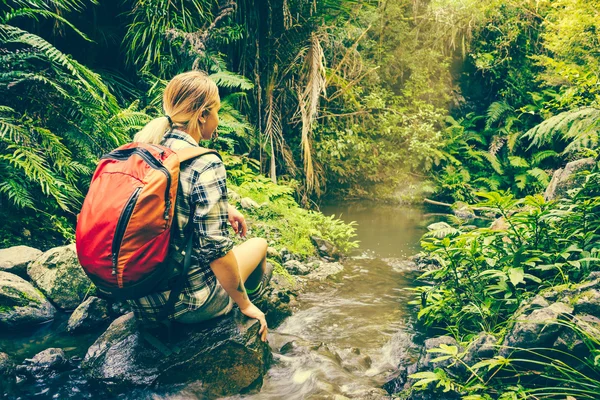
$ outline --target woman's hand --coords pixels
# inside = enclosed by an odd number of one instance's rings
[[[242,238],[246,236],[247,231],[247,227],[246,223],[245,218],[235,207],[230,204],[228,206],[228,219],[235,233],[235,234],[239,234]]]
[[[267,324],[264,313],[259,309],[252,303],[249,303],[249,305],[243,309],[241,307],[240,310],[247,317],[259,320],[261,327],[259,331],[259,335],[260,335],[263,342],[267,342],[267,335],[268,329]]]

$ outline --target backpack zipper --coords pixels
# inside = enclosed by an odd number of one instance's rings
[[[137,154],[154,169],[159,170],[164,173],[167,179],[167,185],[165,193],[165,206],[164,219],[168,221],[171,207],[171,203],[169,194],[171,186],[171,176],[167,168],[147,150],[143,148],[130,148],[132,149],[116,150],[111,152],[101,157],[101,159],[107,159],[126,160],[134,154]]]
[[[121,244],[125,231],[138,198],[141,191],[143,187],[137,187],[132,194],[128,200],[124,209],[123,209],[118,221],[115,231],[115,233],[112,244],[112,274],[113,276],[117,274],[118,255],[119,255]]]

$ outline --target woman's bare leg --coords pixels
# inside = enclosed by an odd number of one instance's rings
[[[266,256],[268,244],[266,240],[262,238],[252,238],[239,245],[234,247],[233,251],[237,261],[241,277],[244,282],[246,287],[253,289],[257,287],[266,269]]]

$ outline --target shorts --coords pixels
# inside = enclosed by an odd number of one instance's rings
[[[204,304],[199,309],[187,311],[174,319],[179,323],[190,324],[199,323],[207,320],[225,315],[231,311],[234,303],[232,299],[217,280],[217,281],[213,290]]]

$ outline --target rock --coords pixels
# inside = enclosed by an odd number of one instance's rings
[[[563,327],[561,324],[556,323],[560,317],[565,317],[569,315],[573,312],[573,308],[563,303],[557,302],[547,307],[535,310],[526,316],[520,317],[506,336],[504,340],[499,354],[504,357],[508,357],[514,350],[513,348],[529,348],[548,347],[552,345],[558,337]]]
[[[288,279],[288,277],[275,273],[273,276],[265,294],[262,298],[255,301],[255,303],[265,314],[269,328],[275,328],[281,324],[284,319],[292,315],[293,308],[296,304],[296,298],[298,294],[299,287],[295,282]]]
[[[28,274],[34,283],[55,305],[64,310],[74,310],[86,296],[95,294],[95,287],[85,273],[79,264],[74,244],[66,246],[58,247],[49,250],[28,266]]]
[[[444,229],[448,229],[452,228],[448,223],[444,222],[435,222],[437,223],[433,223],[427,226],[428,231],[434,231]]]
[[[228,200],[229,198],[230,203],[236,203],[240,201],[241,200],[241,196],[238,193],[231,189],[229,189],[227,190],[228,196]]]
[[[593,341],[600,337],[600,319],[591,315],[583,314],[581,315],[577,315],[572,318],[571,324],[577,328],[573,329],[570,327],[562,330],[552,347],[560,351],[570,354],[571,356],[583,359],[587,358],[590,354],[589,348],[584,340],[585,337],[588,342],[591,340]]]
[[[8,377],[13,375],[14,373],[15,368],[15,364],[8,354],[0,352],[0,378],[3,377]]]
[[[384,351],[389,354],[391,364],[400,367],[406,367],[417,362],[421,354],[421,347],[414,342],[415,335],[403,330],[401,330],[394,334],[391,338],[389,343],[385,347]]]
[[[113,393],[129,391],[134,387],[146,386],[156,383],[180,383],[194,381],[200,381],[210,397],[228,396],[260,388],[271,357],[270,349],[267,343],[263,343],[258,336],[260,325],[258,321],[246,318],[236,309],[231,315],[208,321],[201,325],[177,325],[170,342],[162,334],[161,340],[172,348],[178,347],[181,351],[165,355],[149,344],[140,333],[138,323],[132,313],[123,316],[114,321],[89,349],[81,365],[89,379],[103,385]]]
[[[485,359],[489,359],[493,357],[496,351],[498,346],[496,346],[497,340],[493,335],[484,332],[480,332],[470,343],[467,348],[466,353],[463,360],[467,365],[471,366],[480,361]]]
[[[304,264],[296,260],[289,260],[283,264],[283,266],[290,274],[297,275],[306,275],[312,271],[309,267]]]
[[[589,314],[596,317],[600,317],[600,290],[596,289],[590,289],[580,294],[577,299],[574,305],[574,311],[577,313],[582,313]]]
[[[340,263],[336,262],[320,262],[319,266],[312,272],[305,277],[312,281],[323,281],[330,277],[335,275],[343,271],[344,267]]]
[[[13,273],[23,278],[27,279],[27,269],[28,265],[42,254],[42,251],[28,246],[21,245],[3,249],[0,249],[0,271]]]
[[[586,170],[590,170],[595,164],[595,159],[591,157],[570,162],[563,168],[555,171],[550,183],[546,189],[544,196],[546,201],[552,200],[566,196],[568,191],[579,186],[584,182],[584,178],[577,176],[577,173]]]
[[[329,260],[336,260],[340,258],[340,254],[338,249],[330,242],[326,240],[316,236],[311,236],[310,238],[312,242],[316,248],[319,255]]]
[[[431,255],[423,252],[420,252],[410,258],[416,264],[416,268],[420,270],[428,270],[440,268],[440,264],[438,260],[431,257]]]
[[[476,216],[474,212],[468,204],[463,202],[458,202],[453,205],[453,212],[455,216],[461,219],[466,220],[470,220],[475,218]]]
[[[255,209],[260,207],[259,204],[250,198],[249,197],[245,197],[240,200],[240,206],[244,209]]]
[[[57,371],[69,369],[70,365],[63,350],[59,348],[49,348],[37,354],[31,359],[25,359],[24,364],[17,367],[17,373],[38,377],[46,375],[53,371]]]
[[[30,283],[19,277],[13,274],[5,272],[0,272],[0,327],[5,328],[14,328],[22,326],[29,326],[45,322],[53,319],[56,312],[55,308],[48,301],[39,290],[35,289]]]
[[[460,346],[455,339],[449,336],[439,336],[441,337],[431,338],[424,341],[424,351],[418,363],[419,371],[432,370],[435,368],[444,368],[450,365],[453,361],[452,359],[436,362],[431,361],[443,354],[429,352],[429,350],[440,347],[440,345],[456,346],[459,352],[462,351]]]
[[[504,217],[500,217],[495,220],[491,223],[490,229],[494,231],[505,231],[509,229],[510,227],[505,218]]]
[[[99,326],[109,320],[108,305],[105,300],[92,296],[78,306],[69,318],[66,331],[72,333],[87,332]]]
[[[269,246],[267,249],[267,257],[270,258],[280,261],[281,259],[281,255],[278,250],[273,247]]]
[[[112,317],[118,317],[126,314],[132,311],[131,307],[129,305],[126,301],[114,301],[110,303],[109,311]]]

